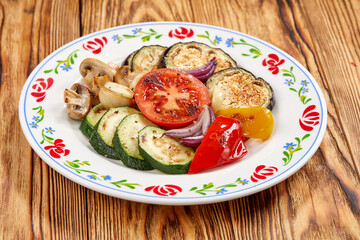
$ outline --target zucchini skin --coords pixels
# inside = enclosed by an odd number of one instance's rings
[[[100,154],[108,158],[114,159],[116,160],[120,160],[120,156],[119,155],[115,150],[114,148],[106,144],[102,139],[99,134],[97,130],[98,124],[97,124],[90,137],[90,141],[89,141],[94,150]]]
[[[151,156],[139,145],[139,151],[142,157],[147,161],[156,169],[157,169],[162,172],[170,174],[185,174],[187,173],[190,166],[191,162],[181,165],[164,165],[157,161]]]
[[[118,133],[118,131],[117,130],[114,136],[113,141],[114,148],[118,155],[120,159],[123,163],[124,165],[130,168],[141,170],[150,170],[154,169],[151,164],[144,159],[144,160],[139,159],[131,156],[127,153],[121,144],[120,141]]]
[[[86,116],[82,121],[80,126],[79,128],[84,135],[88,138],[90,138],[91,135],[94,129],[94,126],[93,126],[87,121]]]

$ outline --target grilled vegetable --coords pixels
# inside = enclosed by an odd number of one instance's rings
[[[241,137],[241,128],[240,124],[237,120],[230,118],[219,116],[215,120],[210,127],[203,140],[199,147],[198,147],[193,160],[190,166],[188,173],[191,174],[200,172],[209,169],[224,165],[240,159],[244,157],[247,153],[247,150]]]
[[[204,105],[202,111],[197,119],[191,124],[183,128],[167,130],[164,134],[168,136],[179,138],[183,138],[180,143],[186,146],[191,147],[198,147],[201,142],[203,137],[214,120],[215,119],[215,115],[211,108],[209,106],[205,105]]]
[[[99,77],[107,75],[111,83],[116,72],[116,71],[112,66],[105,63],[97,59],[91,58],[85,58],[81,63],[79,69],[81,74],[84,78],[84,81],[87,86],[93,91],[93,85],[94,77]]]
[[[266,108],[260,107],[252,107],[250,108],[232,108],[220,110],[216,113],[217,116],[221,115],[223,116],[230,117],[236,119],[240,122],[242,131],[242,136],[249,138],[255,138],[265,140],[269,139],[272,133],[274,125],[273,115],[272,115],[271,111]]]
[[[240,68],[230,68],[218,72],[208,79],[206,85],[209,91],[210,96],[211,108],[216,112],[223,109],[230,108],[246,108],[258,106],[259,107],[266,107],[271,110],[274,104],[272,88],[266,81],[260,78],[256,78],[252,73]]]
[[[99,99],[102,105],[103,105],[108,108],[118,107],[129,106],[133,105],[133,91],[132,91],[127,87],[117,83],[113,82],[108,82],[100,89],[99,94]]]
[[[128,56],[125,60],[123,65],[129,65],[130,67],[132,59],[134,55],[139,51],[137,50],[136,50],[134,51],[130,54]]]
[[[147,126],[139,132],[139,149],[141,156],[151,164],[155,168],[163,172],[173,174],[180,174],[187,173],[189,167],[195,153],[193,149],[189,147],[186,147],[180,144],[178,139],[177,139],[164,135],[165,130],[155,127],[151,126]]]
[[[209,104],[209,97],[207,89],[203,83],[191,75],[175,69],[157,69],[144,75],[137,84],[134,90],[135,101],[138,107],[141,111],[148,119],[162,127],[170,128],[181,127],[189,124],[196,120],[202,110],[202,106]]]
[[[143,170],[150,170],[154,168],[140,155],[139,150],[138,136],[140,130],[147,126],[157,126],[149,120],[140,113],[135,113],[137,114],[132,114],[124,118],[119,125],[112,141],[115,149],[118,153],[121,159],[125,166],[136,169]]]
[[[162,60],[164,53],[165,52],[167,48],[162,46],[156,45],[151,45],[149,46],[145,46],[140,49],[136,52],[132,58],[131,63],[131,70],[134,72],[140,70],[145,70],[149,71],[157,69],[161,67]]]
[[[98,104],[89,111],[89,112],[83,120],[80,126],[80,129],[83,134],[87,137],[90,138],[91,134],[93,131],[97,123],[105,113],[108,109],[103,106],[102,104]]]
[[[202,67],[215,57],[217,62],[217,66],[214,72],[217,72],[224,69],[236,67],[236,63],[229,55],[219,48],[214,48],[207,45],[203,43],[195,42],[188,42],[186,43],[178,43],[168,48],[164,56],[164,67],[169,68],[183,69],[188,70]]]
[[[192,75],[204,83],[208,80],[207,79],[213,75],[215,71],[217,64],[216,58],[214,56],[208,63],[203,66],[199,68],[191,69],[188,70],[184,69],[183,71],[188,73]]]
[[[81,84],[77,83],[74,83],[70,89],[65,89],[64,94],[64,101],[67,105],[66,110],[67,114],[70,118],[78,120],[86,116],[89,111],[90,111],[92,98],[91,97],[91,93],[89,89],[85,86]]]
[[[113,147],[112,141],[117,127],[124,118],[128,115],[136,113],[139,113],[139,111],[133,108],[127,107],[119,107],[117,108],[112,108],[108,110],[100,120],[97,125],[90,137],[90,143],[93,148],[100,154],[106,157],[114,159],[120,159],[120,157]]]

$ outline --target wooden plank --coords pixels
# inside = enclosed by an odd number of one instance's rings
[[[1,120],[0,121],[0,136],[1,140],[0,149],[0,186],[1,190],[0,205],[0,238],[5,239],[23,239],[32,234],[31,215],[31,206],[32,166],[32,152],[21,130],[17,112],[19,100],[18,100],[23,84],[27,77],[27,67],[30,61],[31,15],[22,13],[29,6],[24,2],[2,1],[0,8],[1,38],[0,42],[1,52],[0,109]]]
[[[184,207],[172,207],[133,203],[100,195],[91,191],[89,193],[90,199],[97,199],[89,201],[89,220],[92,226],[98,224],[105,215],[119,223],[114,225],[107,223],[98,229],[89,230],[89,236],[100,237],[99,233],[100,229],[110,232],[112,237],[117,232],[126,237],[135,236],[139,239],[175,238],[196,239],[217,239],[221,238],[254,239],[274,238],[297,239],[319,238],[326,239],[356,238],[359,234],[359,219],[358,215],[359,203],[359,179],[356,173],[356,166],[352,158],[346,136],[342,133],[343,127],[340,122],[328,83],[323,72],[323,66],[319,64],[318,53],[315,49],[313,35],[306,26],[316,18],[318,35],[330,34],[319,30],[324,16],[317,16],[314,8],[326,11],[318,1],[311,8],[306,4],[300,4],[295,1],[244,1],[240,3],[236,1],[224,1],[220,3],[216,1],[179,1],[175,3],[168,1],[122,1],[120,6],[111,1],[102,3],[82,1],[82,29],[85,34],[112,26],[134,22],[163,20],[176,21],[187,21],[210,24],[229,28],[253,35],[280,47],[306,66],[318,81],[327,101],[330,115],[328,129],[320,149],[304,168],[286,181],[258,194],[224,203]],[[134,215],[139,219],[140,224],[134,225]],[[322,53],[331,59],[331,52]],[[97,213],[92,209],[99,209]],[[120,218],[115,220],[114,215]],[[145,235],[140,231],[145,230]]]
[[[48,214],[50,218],[45,221],[50,224],[50,231],[45,230],[47,234],[51,234],[51,237],[55,239],[86,239],[88,226],[86,217],[87,207],[86,195],[87,190],[81,186],[67,179],[56,172],[52,169],[50,169],[47,176],[43,178],[49,187],[45,189],[44,197],[48,202],[50,211]],[[44,1],[40,10],[40,16],[47,16],[47,19],[41,19],[39,24],[44,23],[43,28],[39,32],[38,38],[44,41],[47,52],[40,56],[40,60],[63,45],[79,37],[80,37],[80,22],[79,1],[56,1],[50,2]],[[39,41],[39,50],[44,45]]]
[[[360,87],[359,83],[360,79],[360,30],[359,26],[360,20],[357,13],[360,9],[360,1],[335,1],[331,2],[325,1],[310,1],[309,4],[303,4],[301,7],[307,16],[306,19],[313,19],[313,21],[307,21],[309,31],[315,43],[312,49],[317,54],[316,64],[317,64],[326,89],[331,95],[329,102],[334,103],[335,108],[330,116],[332,119],[335,114],[339,116],[335,120],[339,128],[341,135],[345,136],[346,142],[350,149],[351,156],[346,156],[347,161],[354,161],[358,174],[360,171],[360,128],[355,123],[360,122]],[[313,11],[314,8],[319,9],[319,11]]]
[[[1,160],[0,175],[1,196],[0,207],[0,239],[25,239],[32,237],[39,239],[43,238],[84,239],[87,235],[86,210],[86,192],[84,188],[66,179],[47,166],[31,149],[21,131],[17,115],[18,96],[27,77],[37,64],[50,53],[66,43],[80,36],[79,5],[77,1],[1,1],[1,73],[0,112],[2,117],[0,134],[2,141],[0,145]]]

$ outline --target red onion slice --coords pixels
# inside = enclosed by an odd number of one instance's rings
[[[202,111],[197,119],[196,123],[181,129],[172,129],[165,132],[164,135],[177,138],[182,138],[181,142],[180,143],[186,146],[191,147],[195,147],[199,146],[202,141],[202,140],[208,129],[212,123],[215,119],[215,115],[213,111],[209,106],[205,105]]]
[[[202,129],[202,117],[204,114],[204,110],[203,110],[198,117],[195,124],[192,124],[186,127],[178,129],[174,129],[168,130],[163,134],[172,137],[179,138],[183,138],[193,136],[199,133],[201,133]]]
[[[183,69],[181,70],[192,75],[198,79],[203,82],[207,82],[206,81],[210,76],[214,74],[217,64],[216,58],[214,56],[208,63],[203,66],[199,68],[193,69]]]
[[[196,78],[205,83],[209,77],[210,77],[214,74],[216,67],[216,65],[214,65],[209,71],[208,73],[198,77]]]
[[[203,116],[202,132],[202,135],[205,135],[207,131],[211,124],[210,114],[209,112],[209,108],[207,105],[204,110],[205,112]]]
[[[210,120],[211,124],[215,119],[216,117],[214,111],[209,107]]]
[[[204,136],[202,135],[198,136],[183,138],[180,143],[184,145],[184,146],[191,147],[198,147],[201,143],[203,139]]]

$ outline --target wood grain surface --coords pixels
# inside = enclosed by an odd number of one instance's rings
[[[0,75],[0,239],[250,239],[360,239],[360,42],[360,0],[251,0],[218,0],[130,0],[118,1],[110,0],[88,1],[64,0],[60,1],[32,0],[0,0],[0,52],[1,56]],[[286,51],[308,69],[318,82],[325,96],[329,114],[327,129],[324,139],[318,151],[302,169],[285,181],[265,191],[246,197],[222,203],[190,206],[164,206],[138,203],[110,197],[85,188],[65,178],[46,165],[32,150],[21,130],[18,115],[19,94],[28,76],[38,63],[55,50],[66,43],[86,34],[110,27],[145,21],[182,21],[208,24],[228,28],[246,33],[264,40]]]

